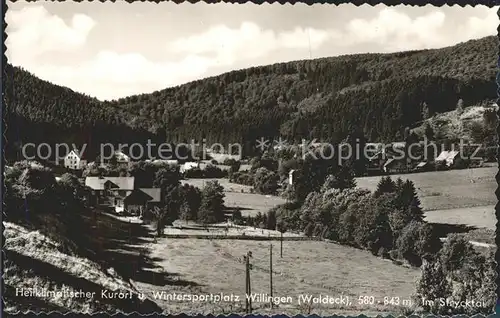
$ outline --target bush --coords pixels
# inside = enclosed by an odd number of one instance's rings
[[[399,258],[399,254],[398,250],[394,249],[392,250],[390,250],[389,253],[389,257],[393,260],[397,260]]]
[[[396,241],[396,247],[399,257],[406,260],[413,266],[421,266],[423,257],[428,254],[435,254],[441,246],[441,243],[439,239],[433,232],[432,226],[424,222],[418,221],[413,221],[405,227]]]
[[[470,166],[471,162],[470,159],[463,159],[459,157],[457,157],[452,167],[455,169],[466,169]]]
[[[253,184],[255,189],[258,193],[265,194],[273,194],[273,195],[277,193],[279,177],[278,174],[266,168],[262,167],[263,168],[259,168],[255,171]]]
[[[198,212],[198,221],[204,224],[219,222],[224,220],[224,190],[222,186],[216,181],[209,181],[202,190],[201,195],[201,201],[200,206]]]
[[[308,223],[304,229],[304,233],[307,237],[311,237],[313,234],[314,229],[314,225],[313,223],[309,223],[309,225]]]
[[[228,172],[217,167],[213,165],[207,165],[205,169],[203,171],[203,177],[206,178],[222,178],[227,176]]]
[[[229,158],[224,161],[224,165],[226,165],[230,166],[230,173],[234,173],[238,172],[241,166],[241,162],[239,161],[234,160],[236,159]]]
[[[316,224],[314,227],[312,234],[313,236],[317,237],[321,237],[321,236],[323,232],[323,225],[319,224]]]
[[[474,258],[476,254],[475,250],[469,242],[462,237],[455,234],[449,235],[440,252],[440,260],[443,265],[444,273],[452,273],[456,271],[464,266],[464,264]]]
[[[436,161],[435,164],[435,170],[438,171],[444,171],[449,169],[449,168],[446,163],[445,161]]]
[[[211,164],[209,164],[203,170],[197,167],[185,171],[184,176],[187,178],[222,178],[227,176],[228,172],[225,170],[223,170],[218,167]]]
[[[464,314],[471,315],[480,313],[484,314],[488,314],[492,313],[496,301],[495,266],[495,257],[492,251],[488,257],[479,254],[475,251],[470,243],[452,234],[434,259],[424,262],[422,269],[422,275],[417,284],[417,297],[422,298],[431,299],[448,298],[454,301],[472,300],[476,301],[483,302],[486,306],[474,308],[469,307],[441,306],[433,306],[425,305],[424,309],[434,314],[444,314],[449,315]]]
[[[427,302],[421,305],[426,312],[437,314],[449,314],[447,308],[441,306],[437,300],[442,297],[446,298],[450,296],[451,292],[451,285],[445,275],[441,264],[436,261],[431,261],[429,262],[425,261],[422,267],[422,273],[417,285],[417,298],[420,299],[424,298],[433,301],[433,303]]]
[[[388,249],[384,247],[380,247],[380,248],[377,253],[377,256],[381,257],[385,259],[386,259],[390,258]]]
[[[250,172],[237,172],[231,174],[229,180],[232,183],[240,184],[249,186],[253,186],[254,184],[254,177],[252,173]]]

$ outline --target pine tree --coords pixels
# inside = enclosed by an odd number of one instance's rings
[[[180,209],[179,218],[187,223],[191,218],[192,214],[191,208],[189,204],[189,202],[185,201],[181,204]]]
[[[424,120],[428,119],[430,115],[429,108],[426,102],[423,102],[422,105],[422,119]]]
[[[411,180],[406,180],[406,181],[401,188],[399,192],[396,200],[397,206],[400,210],[404,210],[408,209],[412,216],[414,220],[423,220],[423,213],[422,209],[420,205],[421,204],[414,184]]]
[[[395,184],[396,186],[396,190],[399,190],[397,191],[401,190],[404,184],[404,183],[401,177],[398,177],[396,180]]]
[[[382,177],[377,186],[377,188],[375,192],[374,191],[374,196],[377,197],[385,193],[394,193],[396,190],[396,183],[392,180],[390,176],[385,176],[387,177]]]
[[[464,108],[464,103],[462,99],[459,99],[456,106],[456,110],[458,114],[461,114],[463,112]]]
[[[434,140],[435,136],[434,130],[428,122],[426,122],[424,128],[424,135],[428,142]]]
[[[276,210],[270,210],[268,214],[267,214],[268,216],[267,221],[266,228],[270,230],[275,230],[277,225]]]
[[[320,192],[325,192],[330,189],[337,189],[342,190],[356,187],[356,182],[353,171],[349,165],[344,165],[339,169],[335,175],[328,175],[323,184],[321,188]]]

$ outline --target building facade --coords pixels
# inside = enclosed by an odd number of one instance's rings
[[[107,211],[122,214],[130,214],[142,216],[147,210],[161,204],[161,188],[134,188],[135,177],[86,177],[85,184],[90,190],[90,196],[87,201],[92,205]]]
[[[73,150],[67,154],[64,159],[64,166],[69,169],[74,170],[80,170],[84,168],[87,164],[86,160],[82,159],[81,155],[75,150]]]

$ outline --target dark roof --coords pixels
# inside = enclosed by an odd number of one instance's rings
[[[385,168],[389,167],[398,163],[405,163],[405,162],[404,158],[399,159],[391,158],[389,159],[385,162],[384,167]]]
[[[135,196],[140,195],[139,193],[141,193],[148,198],[146,201],[155,202],[161,202],[161,188],[144,188],[134,189],[134,177],[87,177],[84,184],[94,190],[103,190],[106,188],[121,190],[134,191],[129,195],[131,195],[135,192],[139,192],[133,195]]]
[[[132,202],[147,202],[153,199],[153,198],[144,192],[137,189],[135,190],[133,190],[125,199],[125,201],[129,203]]]
[[[109,180],[106,180],[104,183],[104,188],[109,188],[116,189],[120,187],[118,185],[114,183]]]
[[[418,163],[419,164],[415,167],[419,168],[417,167],[423,167],[427,165],[429,163],[426,161],[425,161]]]
[[[86,160],[87,156],[87,152],[85,151],[79,151],[79,150],[75,148],[66,154],[65,158],[69,155],[73,153],[74,154],[81,160]]]
[[[140,188],[139,190],[145,193],[149,196],[151,197],[150,202],[161,202],[161,189],[159,188]]]
[[[115,185],[113,188],[121,190],[134,190],[134,177],[86,177],[85,181],[85,185],[89,187],[94,190],[104,190],[106,182],[110,182]]]

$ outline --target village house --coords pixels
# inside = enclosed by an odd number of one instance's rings
[[[289,172],[288,184],[293,185],[296,178],[296,170],[292,169]]]
[[[451,167],[454,164],[457,157],[459,153],[458,151],[442,151],[439,155],[439,156],[435,158],[435,162],[438,163],[444,163],[447,167]]]
[[[408,163],[406,158],[390,158],[384,163],[383,167],[383,171],[390,174],[395,173],[399,173],[408,172]]]
[[[134,188],[134,177],[87,177],[84,185],[90,188],[90,196],[87,201],[94,206],[120,214],[132,214],[141,216],[150,209],[155,206],[159,206],[161,202],[161,189],[157,188]]]
[[[131,158],[127,155],[121,151],[115,151],[114,155],[109,158],[103,158],[99,161],[101,161],[101,166],[112,165],[110,164],[116,165],[119,167],[127,168],[130,167],[131,162]]]
[[[81,154],[76,150],[71,150],[64,158],[64,167],[65,167],[72,170],[79,170],[84,169],[87,164],[87,160],[83,159]]]
[[[236,161],[240,161],[241,159],[241,155],[234,154],[216,153],[212,153],[209,153],[210,157],[214,160],[220,163],[222,163],[226,160],[228,159],[232,159]]]
[[[385,154],[385,145],[382,143],[367,143],[365,144],[365,148],[364,150],[367,157],[373,157],[376,155],[381,154],[379,153]]]
[[[197,162],[187,162],[180,166],[180,168],[179,172],[182,174],[183,174],[188,171],[194,169],[200,169],[200,164]]]
[[[166,166],[177,167],[179,166],[179,162],[178,160],[166,159],[146,159],[144,162],[152,164],[158,166]]]
[[[430,171],[431,167],[432,167],[429,161],[422,161],[418,163],[413,170],[413,171],[418,172]]]
[[[382,148],[377,152],[367,157],[366,173],[369,175],[375,175],[381,173],[383,170],[385,158],[385,155]],[[369,154],[368,151],[367,154]]]
[[[404,141],[399,141],[397,142],[392,142],[390,143],[390,147],[393,149],[404,149],[406,146],[406,142]]]

